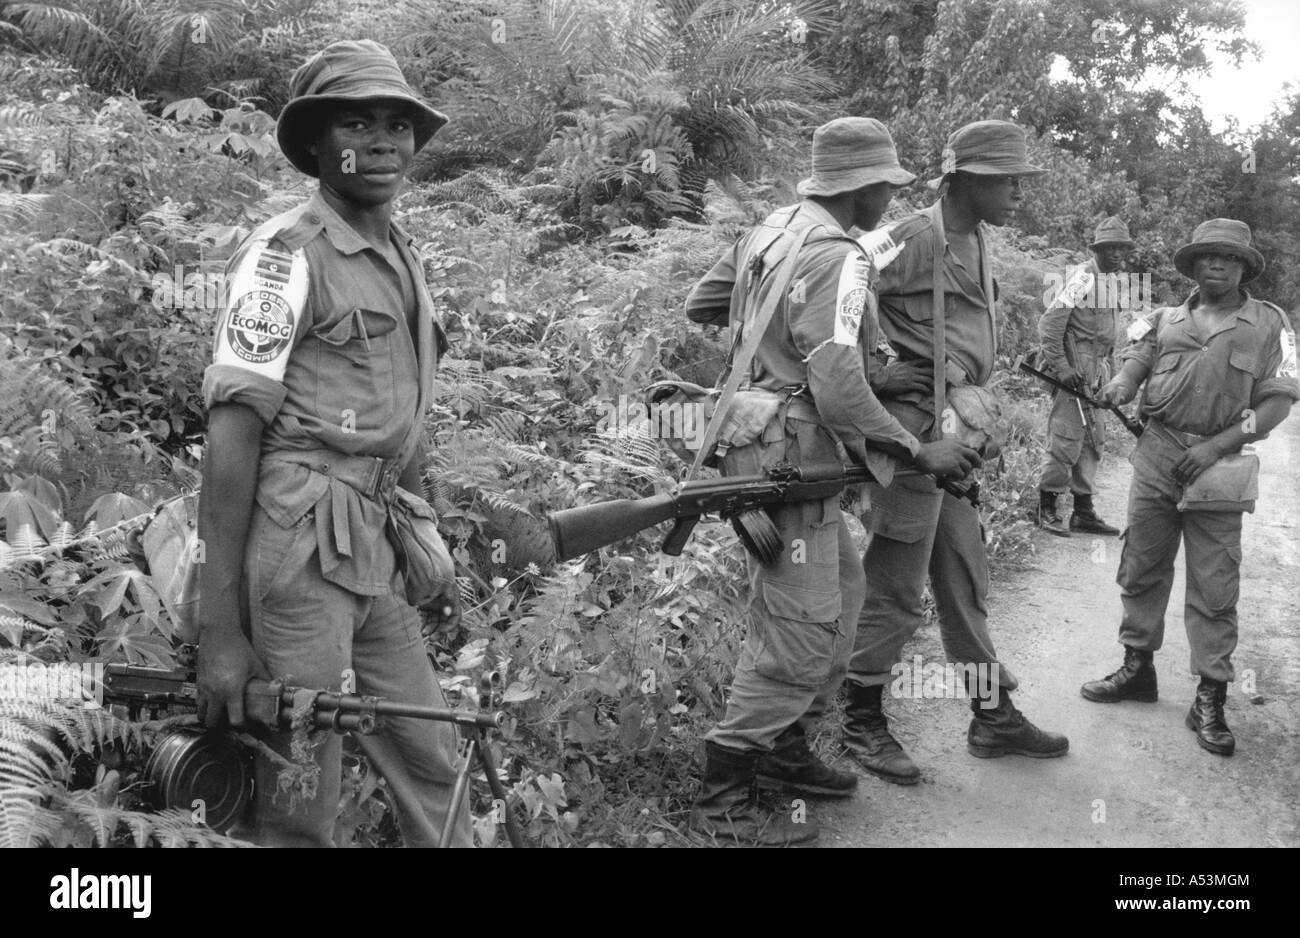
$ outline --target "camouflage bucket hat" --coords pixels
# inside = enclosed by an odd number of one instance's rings
[[[415,139],[415,151],[419,151],[447,121],[447,117],[417,96],[407,83],[392,54],[383,46],[371,40],[335,42],[311,57],[294,74],[290,82],[291,99],[278,118],[276,134],[281,150],[295,167],[309,176],[318,177],[316,159],[308,150],[318,137],[322,109],[332,104],[382,99],[410,104]]]
[[[1009,122],[998,120],[987,120],[967,124],[951,134],[942,153],[941,176],[929,181],[929,187],[937,189],[950,174],[958,171],[981,175],[998,175],[1033,176],[1046,174],[1047,170],[1028,162],[1026,135],[1021,128]]]
[[[1173,260],[1175,268],[1186,277],[1193,279],[1193,264],[1196,256],[1205,253],[1233,254],[1243,259],[1246,268],[1241,279],[1242,284],[1255,279],[1265,268],[1265,261],[1261,253],[1251,246],[1251,230],[1246,223],[1234,219],[1216,218],[1202,223],[1194,230],[1191,242],[1182,246],[1175,252]]]
[[[1126,223],[1117,216],[1110,216],[1101,222],[1095,230],[1093,242],[1089,246],[1090,250],[1106,245],[1117,244],[1132,247],[1136,245],[1132,240]]]
[[[798,183],[796,190],[799,196],[831,196],[881,182],[897,186],[908,185],[916,179],[915,175],[903,169],[899,163],[892,138],[884,124],[872,118],[846,117],[827,122],[815,131],[812,146],[812,176]]]

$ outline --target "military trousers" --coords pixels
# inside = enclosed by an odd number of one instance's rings
[[[1055,396],[1048,426],[1048,439],[1041,466],[1040,490],[1061,494],[1068,490],[1076,495],[1092,495],[1101,458],[1101,449],[1104,439],[1101,413],[1091,408],[1083,408],[1089,421],[1086,427],[1080,414],[1081,401],[1059,390]]]
[[[736,665],[725,715],[705,739],[733,749],[770,751],[778,735],[797,722],[810,734],[843,680],[852,646],[852,630],[863,601],[865,587],[857,553],[835,498],[778,505],[768,511],[779,533],[784,550],[775,564],[765,567],[750,557],[751,590],[747,634]]]
[[[397,593],[362,597],[322,578],[314,510],[286,529],[257,506],[252,515],[244,568],[254,649],[273,677],[293,685],[337,691],[352,677],[355,693],[438,707],[446,707],[437,677],[427,657],[418,613]],[[340,801],[342,742],[339,735],[323,730],[310,735],[311,759],[321,768],[314,798],[296,798],[277,789],[279,766],[259,752],[255,766],[255,799],[248,817],[233,833],[265,846],[333,846],[333,832]],[[398,807],[398,822],[407,846],[436,846],[431,835],[440,831],[448,812],[458,766],[458,735],[452,724],[386,717],[371,740],[383,751],[384,761],[406,773],[409,788],[415,791],[425,823],[419,823]],[[462,805],[453,828],[452,846],[473,846],[468,804]],[[268,738],[271,749],[290,759],[290,733],[277,733]]]
[[[1185,548],[1186,582],[1184,621],[1190,647],[1190,669],[1194,674],[1220,681],[1234,680],[1231,656],[1236,647],[1238,630],[1237,608],[1241,551],[1242,511],[1177,511],[1182,488],[1173,480],[1172,470],[1184,451],[1181,445],[1150,424],[1129,458],[1133,466],[1126,529],[1121,535],[1122,550],[1117,579],[1121,592],[1123,614],[1118,636],[1122,645],[1155,652],[1162,647],[1165,616],[1175,576],[1174,565],[1181,541]]]
[[[939,489],[932,478],[916,473],[899,473],[888,488],[872,483],[869,487],[872,508],[869,521],[872,538],[862,559],[866,583],[866,598],[858,621],[848,680],[863,686],[891,683],[891,669],[900,661],[902,649],[923,621],[923,593],[928,573],[938,615],[941,638],[948,660],[957,666],[983,666],[990,685],[1013,691],[1019,683],[1009,669],[1000,664],[987,625],[989,570],[978,511],[969,503]]]

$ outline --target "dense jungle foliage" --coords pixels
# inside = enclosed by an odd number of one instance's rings
[[[1265,126],[1214,134],[1194,99],[1138,81],[1153,68],[1182,79],[1204,68],[1208,48],[1248,56],[1236,6],[1129,0],[652,0],[68,0],[0,5],[0,515],[0,664],[117,661],[172,667],[174,626],[152,583],[129,562],[119,524],[198,484],[205,418],[200,397],[225,261],[250,227],[306,198],[312,188],[278,153],[273,128],[295,66],[334,39],[374,38],[394,50],[410,82],[453,119],[419,158],[396,215],[415,236],[452,340],[431,418],[427,492],[459,563],[466,614],[462,631],[437,651],[449,691],[469,701],[482,673],[499,672],[510,721],[494,745],[533,843],[652,845],[683,842],[697,739],[720,714],[743,628],[745,557],[728,525],[701,525],[680,559],[659,555],[655,531],[572,563],[554,563],[543,516],[557,507],[666,490],[680,468],[649,433],[596,428],[603,412],[665,376],[714,383],[728,336],[690,325],[680,311],[688,287],[747,226],[792,198],[815,126],[844,113],[877,116],[891,127],[904,165],[931,178],[948,132],[971,119],[1013,119],[1031,131],[1031,157],[1052,171],[1034,181],[1016,226],[993,233],[1000,295],[1000,378],[1014,433],[1001,465],[985,470],[985,517],[997,569],[1029,562],[1034,547],[1024,510],[1034,496],[1045,399],[1007,367],[1032,342],[1048,275],[1082,259],[1094,225],[1111,213],[1128,220],[1159,304],[1186,292],[1169,259],[1199,221],[1220,214],[1248,221],[1269,264],[1256,293],[1294,310],[1300,300],[1300,95],[1279,103]],[[106,713],[0,695],[0,844],[226,844],[186,816],[143,812],[132,771],[158,731]],[[354,772],[340,814],[339,843],[386,846],[397,837],[373,782]],[[475,806],[480,842],[499,843],[500,827],[485,796]],[[889,218],[930,201],[922,183],[899,193]],[[1048,77],[1057,60],[1068,62],[1068,79]]]

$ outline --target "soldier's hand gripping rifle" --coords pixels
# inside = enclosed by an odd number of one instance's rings
[[[1019,370],[1031,375],[1097,409],[1109,411],[1115,414],[1129,432],[1139,438],[1144,432],[1144,425],[1123,411],[1118,405],[1107,403],[1083,393],[1077,389],[1029,365],[1022,357],[1017,359],[1016,366]]]
[[[622,499],[556,511],[547,517],[557,559],[568,560],[629,537],[645,529],[671,519],[675,524],[663,542],[662,551],[671,556],[678,556],[702,515],[712,514],[733,519],[742,542],[763,563],[774,562],[782,546],[766,536],[753,523],[743,523],[746,516],[772,504],[820,499],[835,495],[850,485],[874,480],[866,468],[834,462],[797,467],[784,462],[762,474],[690,481],[682,484],[673,492],[637,499]],[[963,483],[938,482],[946,491],[979,507],[978,486],[973,479]]]
[[[104,704],[124,707],[131,719],[157,719],[161,712],[182,714],[173,732],[159,741],[143,771],[151,786],[151,800],[157,808],[181,807],[189,811],[197,799],[204,804],[205,823],[217,831],[226,831],[241,814],[251,791],[250,755],[228,733],[206,730],[185,716],[197,710],[197,673],[188,668],[160,669],[109,663],[104,669]],[[467,789],[475,755],[481,762],[494,798],[506,805],[507,794],[496,773],[493,758],[480,733],[503,725],[504,713],[467,711],[398,702],[380,698],[295,687],[281,682],[252,679],[245,688],[245,711],[248,721],[258,727],[284,732],[303,726],[352,734],[388,785],[389,792],[411,818],[424,817],[414,791],[401,768],[392,764],[384,750],[363,738],[375,732],[383,717],[405,717],[456,724],[471,744],[456,782],[443,831],[426,832],[440,845],[449,843],[452,826]],[[503,819],[512,845],[524,845],[513,815],[506,808]]]

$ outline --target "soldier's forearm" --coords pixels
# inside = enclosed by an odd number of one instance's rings
[[[198,515],[198,532],[203,551],[203,561],[200,567],[200,623],[204,629],[239,630],[240,622],[230,620],[228,604],[239,602],[245,550],[259,474],[260,446],[263,423],[253,410],[245,405],[225,404],[212,408],[203,466]]]
[[[1292,407],[1292,400],[1284,395],[1272,395],[1264,400],[1259,407],[1245,413],[1242,419],[1217,435],[1211,441],[1222,455],[1235,452],[1244,445],[1263,439],[1287,417]]]

